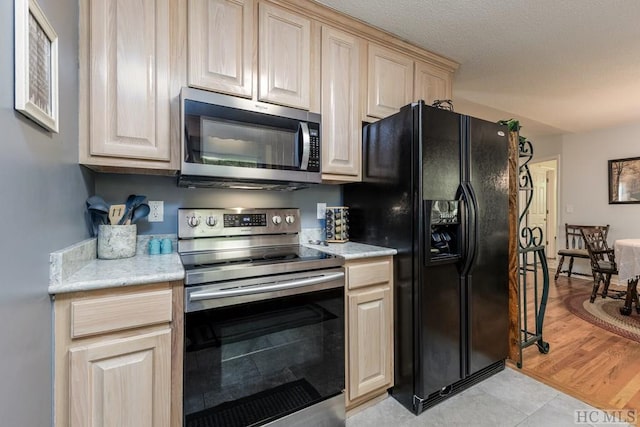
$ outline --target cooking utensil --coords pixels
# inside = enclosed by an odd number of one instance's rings
[[[109,207],[108,205],[94,204],[96,205],[91,205],[87,210],[91,212],[91,211],[102,214],[106,216],[108,215],[109,211]]]
[[[90,228],[89,231],[92,237],[93,237],[97,236],[99,221],[94,211],[88,211],[89,225]]]
[[[92,217],[96,219],[96,221],[100,224],[106,224],[107,222],[107,218],[108,212],[91,208],[88,211]]]
[[[102,201],[94,201],[94,202],[88,205],[87,208],[89,210],[94,209],[92,210],[100,211],[106,214],[109,212],[109,206],[106,202]]]
[[[88,197],[86,201],[87,208],[91,207],[93,205],[101,205],[108,206],[108,205],[100,196],[94,195],[89,197]]]
[[[112,225],[120,224],[120,221],[125,213],[126,207],[124,204],[119,204],[117,205],[111,205],[109,209],[108,214],[109,223]]]
[[[147,196],[140,195],[136,195],[132,194],[133,195],[129,195],[125,203],[126,207],[125,211],[119,223],[120,224],[125,224],[131,221],[134,210],[142,203],[143,203]]]
[[[146,217],[150,212],[150,208],[149,205],[143,203],[136,207],[133,211],[133,212],[132,216],[130,220],[132,224],[135,224],[139,220]]]
[[[98,226],[102,224],[106,224],[107,218],[107,212],[100,210],[89,208],[88,211],[90,224],[91,228],[90,231],[93,237],[97,236],[98,232]]]

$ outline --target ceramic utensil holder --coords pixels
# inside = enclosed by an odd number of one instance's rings
[[[348,241],[349,224],[348,211],[348,207],[327,207],[325,216],[326,220],[326,241],[334,243],[343,243]]]
[[[117,259],[133,257],[136,253],[137,233],[137,224],[129,225],[99,225],[97,243],[97,256],[101,259]]]

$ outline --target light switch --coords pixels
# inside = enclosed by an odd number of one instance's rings
[[[572,204],[567,204],[566,207],[566,213],[572,213],[574,212],[574,208]]]

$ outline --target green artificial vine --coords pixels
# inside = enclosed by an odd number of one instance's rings
[[[518,120],[511,118],[512,119],[502,120],[498,121],[498,124],[503,125],[507,125],[509,131],[512,132],[518,132],[522,128],[521,127]],[[522,144],[527,140],[526,137],[519,135],[519,143]]]

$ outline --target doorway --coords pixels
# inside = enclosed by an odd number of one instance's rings
[[[529,167],[532,179],[533,191],[532,201],[527,216],[527,222],[530,227],[534,227],[539,226],[542,230],[546,256],[555,261],[557,250],[557,243],[558,227],[557,222],[558,214],[557,210],[558,202],[557,180],[558,174],[558,159],[545,160],[547,161],[531,163]]]

